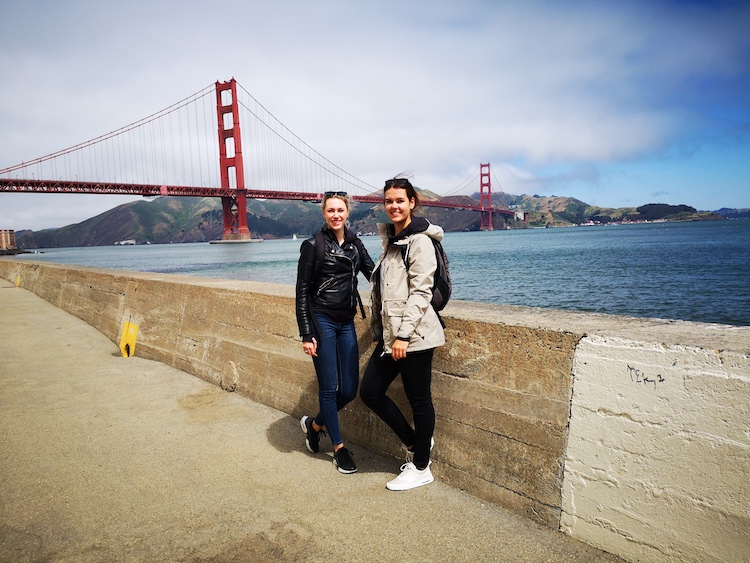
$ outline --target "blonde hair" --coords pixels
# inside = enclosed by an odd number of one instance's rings
[[[349,197],[346,192],[342,191],[328,191],[324,193],[321,204],[321,208],[324,212],[328,199],[339,199],[344,202],[348,213],[350,210],[350,201]]]

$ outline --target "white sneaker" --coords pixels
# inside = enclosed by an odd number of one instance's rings
[[[403,491],[412,489],[421,486],[426,485],[434,481],[429,465],[423,470],[418,470],[413,463],[409,462],[402,465],[400,469],[401,471],[400,475],[386,484],[386,488],[393,491]]]

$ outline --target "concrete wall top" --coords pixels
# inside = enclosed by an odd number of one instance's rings
[[[538,328],[589,336],[616,337],[629,340],[674,345],[681,345],[714,350],[727,350],[746,354],[750,352],[750,327],[702,323],[652,318],[642,318],[583,312],[578,312],[504,305],[493,305],[468,302],[451,302],[446,308],[445,313],[448,317]]]
[[[447,317],[475,321],[548,330],[573,334],[581,337],[586,335],[607,336],[636,341],[695,347],[710,350],[724,350],[750,354],[750,327],[703,323],[653,318],[643,318],[584,312],[567,311],[508,305],[498,305],[452,300],[442,314]],[[295,291],[294,286],[250,281],[198,277],[192,276],[113,270],[75,266],[76,269],[148,280],[168,281],[198,286],[260,293],[281,297],[294,297]],[[1,259],[32,265],[40,264],[34,261],[25,261],[12,257],[2,257]],[[69,265],[44,262],[48,266],[70,269]],[[364,303],[369,303],[369,292],[361,291]]]

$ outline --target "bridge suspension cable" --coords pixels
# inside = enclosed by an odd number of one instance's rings
[[[1,169],[0,174],[9,176],[15,172],[29,173],[38,177],[56,179],[62,174],[70,181],[74,176],[80,181],[114,180],[118,177],[121,181],[167,183],[157,173],[165,174],[170,168],[172,179],[176,181],[177,159],[182,158],[180,168],[184,171],[187,158],[176,151],[175,143],[201,144],[193,137],[199,128],[198,102],[212,104],[213,85],[201,90],[166,108],[113,131],[53,153]],[[202,170],[203,163],[217,162],[217,158],[206,157],[195,159],[192,153],[190,160],[200,168],[201,184],[214,183],[208,171],[204,174]],[[204,140],[202,150],[219,154],[212,135]],[[206,115],[212,115],[213,107],[208,105],[211,111],[204,110],[204,122]],[[165,135],[165,128],[169,130],[170,136]],[[218,169],[217,164],[213,164],[214,172]],[[196,115],[190,116],[190,107]]]
[[[262,167],[254,167],[245,174],[250,176],[249,186],[268,187],[275,185],[283,191],[301,191],[321,193],[332,188],[347,188],[347,191],[361,195],[377,192],[378,188],[360,179],[333,163],[300,138],[245,89],[242,85],[238,83],[239,89],[243,95],[239,100],[240,105],[255,119],[249,119],[250,133],[243,133],[243,145],[247,154],[249,145],[254,155],[259,156],[265,151],[266,157],[258,160],[267,164]],[[272,145],[275,139],[282,147],[287,146],[302,159],[297,163],[290,162],[279,147]],[[266,128],[270,137],[259,134],[258,127]],[[304,168],[309,170],[308,174],[298,173]],[[284,189],[279,185],[285,182],[289,184]],[[242,120],[247,124],[248,120]]]
[[[0,169],[0,191],[7,192],[124,194],[150,196],[163,195],[234,198],[237,217],[241,217],[245,197],[319,201],[324,191],[342,189],[350,193],[355,201],[377,204],[383,202],[380,189],[358,178],[335,164],[296,135],[243,87],[233,79],[229,82],[212,84],[168,107],[111,132],[29,161]],[[486,204],[464,201],[431,200],[422,202],[427,206],[473,210],[487,213]],[[469,177],[446,195],[452,195],[464,190],[478,178],[478,167]],[[231,112],[224,111],[227,83],[232,85]],[[234,183],[223,180],[226,169],[235,169]],[[238,165],[243,159],[235,159],[234,148],[245,154],[247,166]],[[493,213],[513,214],[509,210],[493,209]]]
[[[473,185],[478,185],[479,169],[478,165],[466,178],[455,187],[450,190],[441,197],[447,197],[462,194],[460,193]]]
[[[176,103],[135,122],[84,142],[0,170],[0,176],[9,178],[20,177],[72,182],[120,183],[212,187],[220,187],[219,152],[216,143],[217,116],[214,107],[215,85],[210,85]],[[244,88],[239,84],[238,102],[242,110],[242,145],[250,163],[245,170],[245,186],[249,189],[269,191],[320,193],[330,189],[344,189],[355,195],[373,194],[378,189],[333,163],[294,133]]]

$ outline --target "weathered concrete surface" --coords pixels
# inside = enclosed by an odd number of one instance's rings
[[[433,391],[438,415],[433,470],[439,480],[629,559],[701,561],[749,553],[747,537],[750,496],[744,476],[749,475],[750,328],[453,302],[445,309],[448,343],[436,353]],[[88,269],[0,259],[0,277],[14,281],[81,318],[117,342],[125,321],[140,325],[136,354],[163,362],[296,417],[316,409],[316,390],[311,362],[301,352],[294,318],[292,286]],[[398,446],[389,430],[357,401],[342,413],[344,438],[375,452],[397,455]],[[369,336],[365,323],[358,321],[363,365],[368,359]],[[715,519],[715,528],[701,524],[707,518]],[[395,399],[404,401],[397,387]],[[659,374],[665,381],[650,382]]]
[[[750,561],[750,355],[728,350],[713,350],[682,345],[635,342],[620,338],[593,336],[582,339],[576,352],[575,379],[563,495],[562,529],[572,535],[633,560],[654,561]]]
[[[301,348],[294,314],[293,287],[259,283],[71,267],[45,263],[0,260],[0,275],[86,321],[117,343],[125,321],[139,326],[135,355],[157,360],[296,417],[316,410],[317,394],[313,366]],[[433,470],[438,478],[556,529],[560,519],[565,444],[572,383],[572,365],[575,346],[582,334],[541,327],[501,324],[488,317],[487,321],[456,317],[452,311],[461,311],[460,303],[452,303],[446,312],[448,344],[436,353],[433,391],[438,415]],[[399,456],[399,445],[390,430],[357,400],[341,414],[345,437],[374,451]],[[369,359],[372,340],[366,323],[358,319],[362,365]],[[402,390],[395,385],[394,398],[404,401]]]
[[[342,558],[353,561],[614,561],[618,558],[437,481],[430,486],[404,493],[388,492],[383,485],[397,472],[399,461],[375,455],[352,443],[360,473],[342,476],[332,467],[329,450],[315,456],[306,452],[297,419],[158,362],[139,357],[123,358],[114,344],[94,328],[23,289],[0,280],[0,561],[330,561]]]
[[[576,345],[572,370],[573,388],[562,494],[561,530],[577,538],[633,561],[750,561],[750,361],[750,328],[654,319],[641,319],[504,307],[499,310],[465,302],[452,316],[486,322],[490,316],[498,322],[583,335]]]

